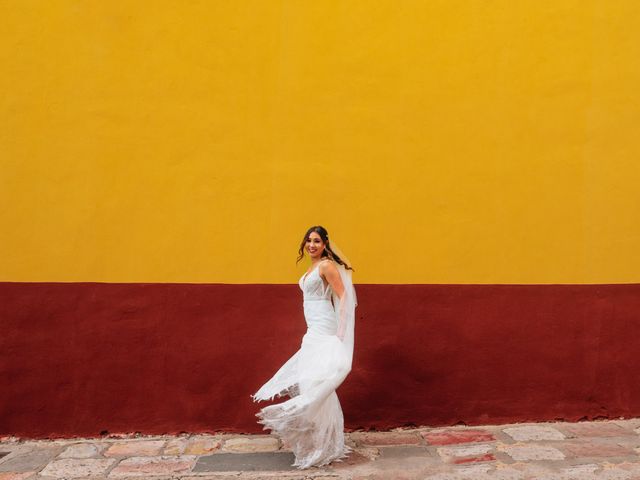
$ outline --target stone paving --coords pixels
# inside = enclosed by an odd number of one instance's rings
[[[347,459],[328,466],[299,470],[291,466],[294,459],[277,438],[269,435],[214,435],[158,436],[112,435],[107,437],[41,440],[37,441],[6,437],[0,438],[0,480],[72,479],[91,480],[112,479],[195,480],[218,479],[359,480],[408,479],[441,480],[556,480],[640,480],[640,418],[636,419],[571,423],[535,423],[492,426],[400,429],[387,432],[353,432],[347,435],[348,444],[355,450]]]

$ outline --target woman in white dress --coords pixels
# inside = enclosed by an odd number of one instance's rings
[[[302,339],[301,347],[252,397],[254,401],[270,400],[276,397],[289,396],[289,400],[263,408],[256,415],[264,429],[269,429],[283,440],[285,446],[291,449],[295,456],[294,466],[300,469],[327,464],[344,459],[353,450],[345,444],[343,413],[335,390],[344,380],[351,370],[353,351],[356,296],[351,277],[352,268],[348,264],[346,258],[334,243],[330,243],[327,231],[321,226],[314,226],[307,231],[300,246],[298,261],[302,259],[306,250],[311,260],[311,267],[298,281],[303,294],[303,307],[307,330]]]

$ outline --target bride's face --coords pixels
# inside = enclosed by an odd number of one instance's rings
[[[312,232],[307,239],[306,244],[306,248],[307,252],[312,259],[320,258],[322,254],[325,247],[324,243],[320,236],[317,232]]]

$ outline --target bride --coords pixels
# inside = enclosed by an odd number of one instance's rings
[[[335,244],[331,244],[326,229],[321,226],[314,226],[307,231],[300,245],[298,261],[302,259],[306,250],[311,260],[311,267],[300,279],[298,283],[303,295],[303,307],[307,330],[302,340],[300,349],[252,396],[254,402],[287,396],[289,400],[262,408],[256,415],[265,430],[269,429],[283,440],[285,447],[291,448],[296,458],[292,466],[302,469],[312,466],[320,466],[344,459],[353,450],[345,444],[343,413],[335,390],[351,371],[354,339],[355,308],[357,300],[351,277],[352,268],[348,264],[346,258]]]

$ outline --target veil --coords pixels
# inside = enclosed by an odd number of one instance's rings
[[[344,288],[344,293],[341,300],[334,291],[332,295],[335,316],[338,324],[338,332],[343,334],[342,340],[346,355],[348,359],[348,369],[351,369],[354,347],[355,313],[355,309],[357,305],[357,297],[355,289],[352,279],[352,271],[347,269],[342,265],[336,263]],[[335,252],[347,265],[351,266],[351,262],[333,240],[329,238],[329,243],[331,250]]]

